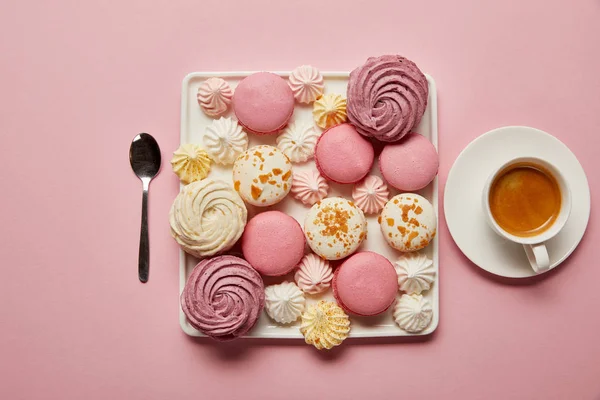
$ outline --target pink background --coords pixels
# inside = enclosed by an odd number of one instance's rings
[[[593,213],[586,237],[568,262],[541,280],[513,286],[483,273],[460,254],[441,217],[441,323],[431,340],[413,343],[354,342],[330,353],[319,353],[304,344],[256,341],[219,345],[186,337],[178,325],[177,247],[169,235],[167,213],[179,186],[167,163],[178,143],[181,80],[190,71],[247,69],[289,69],[306,62],[325,70],[350,70],[371,55],[397,52],[413,59],[437,80],[439,94],[441,189],[454,159],[471,140],[492,128],[514,124],[531,125],[556,135],[575,152],[589,175],[594,208],[599,206],[600,50],[600,0],[555,0],[353,1],[191,1],[187,0],[67,1],[8,1],[0,4],[0,151],[2,192],[0,214],[0,319],[0,399],[310,399],[404,398],[593,399],[600,398],[600,269],[596,247],[600,240],[598,213]],[[141,285],[136,278],[141,186],[131,172],[127,156],[130,139],[143,130],[156,136],[163,150],[163,171],[150,188],[151,272],[149,285]]]

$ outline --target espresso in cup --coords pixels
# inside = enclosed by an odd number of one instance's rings
[[[546,160],[532,157],[521,157],[507,161],[492,172],[485,185],[482,198],[484,215],[491,228],[500,236],[510,241],[523,245],[528,260],[536,273],[544,272],[550,268],[550,258],[545,243],[559,233],[565,225],[569,217],[571,209],[571,196],[567,181],[558,169]]]
[[[511,165],[500,172],[493,181],[489,192],[489,205],[492,216],[496,222],[504,231],[519,237],[529,237],[536,236],[546,231],[554,224],[561,212],[562,197],[559,183],[552,173],[542,166],[532,163],[522,162]]]

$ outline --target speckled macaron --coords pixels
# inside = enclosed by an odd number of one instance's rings
[[[339,304],[346,312],[362,316],[371,316],[379,314],[387,310],[393,303],[399,290],[396,271],[390,261],[377,253],[365,251],[357,253],[349,258],[336,270],[332,284],[334,296]]]
[[[295,101],[294,94],[285,80],[278,75],[268,72],[258,72],[243,79],[235,89],[233,97],[233,109],[240,124],[250,131],[259,135],[276,134],[287,125],[293,113]]]
[[[233,166],[233,180],[234,188],[246,203],[261,207],[269,206],[278,203],[286,197],[291,189],[292,183],[292,166],[290,161],[286,155],[277,148],[269,145],[259,145],[251,148],[238,156]]]
[[[367,236],[367,223],[362,210],[349,200],[339,197],[324,199],[314,204],[306,215],[304,222],[304,230],[307,242],[314,253],[327,260],[338,260],[346,257],[355,252]]]
[[[374,161],[374,150],[372,145],[369,141],[359,134],[353,126],[349,124],[339,124],[323,132],[318,141],[315,150],[315,161],[318,169],[322,176],[331,181],[344,184],[355,183],[364,178],[370,171]]]
[[[241,245],[244,258],[260,273],[267,276],[278,276],[285,275],[296,267],[304,255],[305,241],[304,234],[300,225],[295,219],[279,211],[268,211],[256,215],[247,224],[241,239]]]
[[[431,203],[426,199],[418,194],[410,193],[405,193],[395,196],[387,202],[382,211],[379,220],[381,231],[384,238],[391,247],[403,252],[410,252],[419,250],[425,247],[432,241],[436,234],[437,228],[437,220],[436,213]]]
[[[427,186],[434,178],[437,174],[439,166],[439,161],[437,152],[434,146],[428,139],[421,135],[416,133],[408,133],[400,142],[386,145],[380,155],[379,160],[379,167],[383,177],[390,185],[402,191],[417,191]]]

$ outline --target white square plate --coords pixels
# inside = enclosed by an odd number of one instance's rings
[[[188,74],[183,81],[182,95],[181,132],[180,143],[202,143],[204,132],[213,119],[204,114],[197,103],[197,89],[204,80],[210,77],[221,77],[235,89],[240,80],[253,72],[207,72]],[[438,274],[438,278],[430,290],[424,296],[432,303],[434,314],[432,322],[428,328],[417,334],[410,334],[399,328],[393,320],[391,308],[383,314],[373,317],[359,317],[351,316],[351,328],[350,337],[383,337],[428,335],[436,329],[439,321],[439,273],[438,240],[437,235],[432,243],[422,251],[430,257]],[[299,330],[300,321],[284,326],[275,323],[263,312],[256,326],[248,333],[247,337],[264,338],[297,339],[303,338]],[[428,75],[429,96],[427,109],[416,131],[429,139],[437,149],[437,102],[435,81]],[[399,257],[400,253],[388,246],[383,239],[376,216],[367,216],[368,224],[368,236],[359,249],[373,251],[383,255],[393,262]],[[302,227],[304,217],[309,209],[290,195],[280,203],[274,206],[263,208],[280,210],[297,219]],[[327,72],[323,74],[325,81],[325,93],[339,93],[345,97],[349,74],[345,72]],[[189,273],[199,261],[195,258],[180,250],[180,294],[184,287]],[[306,106],[297,104],[291,121],[314,124],[312,114],[312,105]],[[221,179],[231,183],[232,177],[231,166],[224,167],[213,163],[209,178]],[[438,187],[436,178],[431,184],[418,193],[431,201],[437,213],[438,207]],[[340,185],[331,183],[328,197],[339,196],[351,199],[352,185]],[[249,133],[250,145],[269,144],[275,146],[276,135],[258,136]],[[204,336],[189,324],[180,308],[180,324],[184,332],[191,336]],[[324,294],[316,296],[307,296],[307,305],[322,299],[334,299],[330,289]],[[265,279],[265,284],[269,284],[294,280],[291,274],[285,277]],[[294,164],[293,170],[315,168],[314,159],[302,164]],[[256,207],[248,206],[248,220],[257,213]],[[372,169],[372,174],[380,175],[377,161]],[[274,72],[285,78],[289,77],[289,72]],[[399,193],[390,187],[390,197]],[[225,116],[236,118],[230,109]]]

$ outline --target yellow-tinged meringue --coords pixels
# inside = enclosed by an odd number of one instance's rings
[[[320,350],[325,349],[330,349],[341,344],[349,335],[350,329],[350,321],[348,316],[336,303],[323,300],[309,307],[302,316],[302,323],[300,329],[305,338],[305,342],[312,345]]]
[[[303,65],[293,70],[289,77],[288,83],[297,101],[301,103],[310,103],[316,100],[323,94],[324,88],[324,80],[322,74],[314,67],[307,65]]]
[[[171,162],[174,173],[178,176],[182,183],[186,184],[203,179],[207,177],[211,167],[211,160],[207,152],[197,145],[193,144],[183,144],[174,152]]]
[[[313,116],[315,121],[319,127],[326,129],[338,124],[344,123],[347,119],[346,108],[346,100],[342,95],[330,93],[332,94],[327,94],[315,101],[313,109]]]

